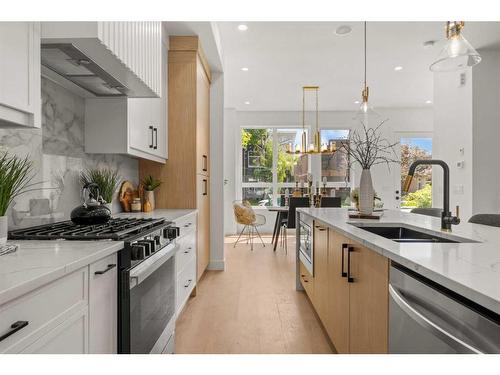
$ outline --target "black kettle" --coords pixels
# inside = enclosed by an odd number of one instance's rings
[[[73,209],[71,213],[71,219],[75,224],[84,225],[104,224],[110,220],[111,216],[111,211],[105,206],[105,202],[102,198],[99,193],[98,185],[94,183],[91,183],[84,185],[81,192],[83,204]],[[88,198],[86,197],[88,192]]]

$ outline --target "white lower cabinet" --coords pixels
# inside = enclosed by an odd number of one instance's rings
[[[89,352],[97,354],[112,353],[117,353],[117,305],[118,301],[117,292],[117,255],[114,254],[90,265],[89,271]]]
[[[181,219],[175,222],[175,226],[180,227],[180,236],[176,239],[178,247],[175,260],[176,266],[177,281],[176,300],[176,315],[179,315],[193,291],[196,285],[197,259],[197,214],[192,214]]]
[[[0,334],[3,338],[0,342],[0,353],[42,353],[61,354],[72,353],[76,354],[87,353],[116,353],[117,343],[117,282],[116,253],[54,281],[0,306]]]

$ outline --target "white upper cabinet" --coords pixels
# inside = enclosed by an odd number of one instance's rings
[[[84,97],[91,97],[98,96],[95,91],[85,89],[93,82],[84,82],[76,73],[74,78],[66,74],[71,70],[80,73],[74,67],[84,69],[86,64],[92,73],[102,69],[106,78],[106,73],[113,79],[109,80],[104,79],[104,83],[111,86],[120,87],[121,94],[130,97],[162,97],[161,67],[162,39],[162,22],[42,22],[42,73],[67,88]],[[78,66],[80,61],[85,61],[84,65]],[[68,61],[73,62],[73,66],[67,64]],[[110,95],[105,91],[102,96]],[[115,95],[120,97],[120,92]],[[90,66],[87,61],[91,62]]]
[[[40,24],[35,22],[0,22],[0,126],[22,126],[39,128],[41,124],[40,49]]]
[[[86,100],[85,117],[85,152],[90,153],[105,153],[126,154],[162,163],[167,160],[167,139],[168,135],[167,116],[167,56],[168,46],[162,42],[161,81],[161,88],[162,96],[158,98],[94,98]]]

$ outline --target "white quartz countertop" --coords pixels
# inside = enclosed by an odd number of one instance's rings
[[[495,312],[500,314],[500,228],[464,222],[457,226],[453,226],[452,233],[442,232],[440,228],[440,218],[436,218],[417,214],[405,213],[398,210],[385,210],[381,220],[363,219],[349,219],[347,209],[337,208],[299,208],[298,212],[311,216],[336,230],[347,237],[416,272]],[[385,226],[398,224],[437,234],[442,237],[470,239],[478,242],[468,243],[398,243],[374,234],[352,225],[349,223],[358,223],[366,225]]]
[[[175,221],[187,215],[197,212],[197,209],[157,209],[149,213],[141,212],[136,213],[128,212],[122,213],[112,216],[117,217],[143,218],[164,218],[168,221]]]
[[[19,248],[16,252],[0,256],[0,305],[74,271],[122,249],[125,244],[121,241],[70,241],[62,240],[34,241],[11,241],[7,242],[18,244]]]

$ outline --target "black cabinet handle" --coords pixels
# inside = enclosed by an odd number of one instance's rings
[[[208,187],[207,183],[208,183],[207,179],[203,179],[204,189],[203,194],[201,194],[205,196],[208,195]]]
[[[191,280],[190,278],[184,286],[185,288],[189,287],[190,283],[191,285],[192,279]]]
[[[345,272],[344,267],[344,263],[345,263],[344,259],[345,259],[344,255],[345,249],[349,248],[348,247],[348,244],[342,244],[341,257],[341,276],[343,277],[347,277],[347,272]]]
[[[353,250],[355,249],[351,246],[348,246],[347,249],[347,278],[349,283],[353,283],[355,278],[351,277],[351,252],[355,251]]]
[[[192,248],[190,247],[188,248],[186,248],[188,249],[183,252],[186,254],[188,254]]]
[[[204,171],[208,171],[208,159],[207,155],[204,155],[202,156],[203,160],[203,165],[202,170]]]
[[[5,333],[0,336],[0,342],[4,340],[15,333],[27,326],[28,326],[29,322],[27,321],[16,321],[15,323],[11,324],[10,329]]]
[[[151,148],[155,147],[154,146],[154,133],[153,128],[154,130],[153,126],[149,126],[149,128],[151,131],[151,142],[149,146]]]
[[[158,131],[156,127],[154,127],[153,130],[155,139],[155,143],[153,148],[156,150],[158,145]]]
[[[105,270],[99,271],[97,271],[93,274],[97,275],[101,275],[104,274],[112,269],[116,267],[116,264],[109,264]]]

